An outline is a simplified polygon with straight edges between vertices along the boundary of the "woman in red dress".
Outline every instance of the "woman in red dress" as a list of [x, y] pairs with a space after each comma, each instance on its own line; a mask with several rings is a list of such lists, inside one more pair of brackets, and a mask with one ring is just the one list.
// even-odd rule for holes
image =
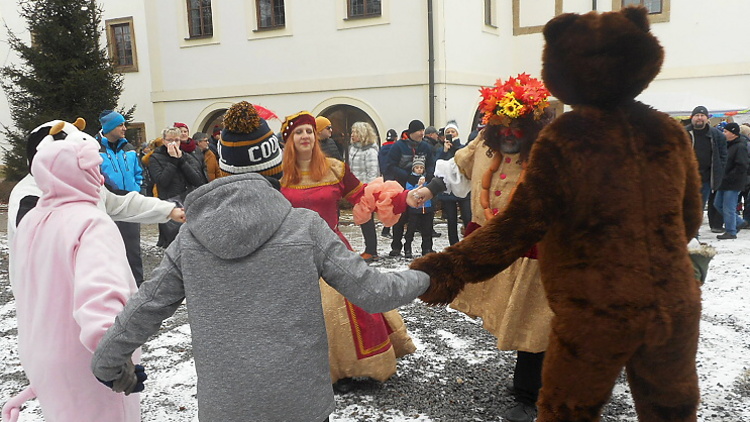
[[[286, 118], [282, 126], [282, 133], [285, 143], [282, 167], [281, 192], [295, 207], [311, 209], [317, 212], [348, 247], [352, 249], [338, 226], [338, 202], [342, 197], [354, 205], [355, 223], [362, 224], [370, 219], [374, 210], [386, 225], [393, 225], [407, 208], [407, 201], [414, 202], [418, 200], [417, 196], [408, 194], [397, 182], [383, 182], [381, 177], [367, 185], [361, 183], [351, 172], [348, 165], [340, 161], [326, 157], [316, 139], [315, 118], [309, 112], [301, 112]], [[369, 377], [383, 382], [396, 373], [396, 358], [413, 353], [416, 349], [397, 310], [381, 314], [369, 314], [351, 303], [322, 280], [320, 285], [329, 344], [329, 356], [332, 381], [337, 390], [344, 392], [352, 389], [352, 377]]]

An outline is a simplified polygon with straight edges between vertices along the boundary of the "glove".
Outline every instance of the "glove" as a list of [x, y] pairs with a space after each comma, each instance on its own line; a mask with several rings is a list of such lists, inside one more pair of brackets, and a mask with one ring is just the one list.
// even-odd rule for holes
[[142, 392], [145, 388], [144, 382], [149, 378], [145, 372], [145, 368], [139, 364], [134, 366], [134, 371], [137, 379], [137, 383], [135, 387], [132, 392]]
[[117, 379], [109, 381], [105, 381], [97, 378], [101, 383], [118, 393], [122, 392], [126, 395], [136, 392], [140, 392], [145, 389], [144, 382], [147, 378], [147, 374], [145, 372], [145, 368], [141, 365], [133, 365], [132, 360], [128, 360], [123, 366], [120, 376]]

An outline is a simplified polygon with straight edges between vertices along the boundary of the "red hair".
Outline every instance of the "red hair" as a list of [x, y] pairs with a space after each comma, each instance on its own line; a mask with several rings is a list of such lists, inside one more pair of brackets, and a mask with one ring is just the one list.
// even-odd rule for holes
[[[298, 185], [302, 178], [301, 171], [297, 164], [297, 153], [293, 138], [293, 134], [290, 134], [286, 142], [283, 154], [282, 165], [283, 175], [281, 181], [282, 186]], [[314, 132], [313, 137], [313, 144], [310, 168], [310, 175], [313, 181], [319, 181], [332, 169], [325, 154], [322, 150]], [[313, 124], [313, 130], [315, 133], [315, 127]]]

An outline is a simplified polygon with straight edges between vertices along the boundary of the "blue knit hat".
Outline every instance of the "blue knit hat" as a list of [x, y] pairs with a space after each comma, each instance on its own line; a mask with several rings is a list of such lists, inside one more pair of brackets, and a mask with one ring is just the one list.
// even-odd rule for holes
[[115, 111], [111, 110], [105, 110], [100, 113], [99, 120], [101, 124], [102, 128], [102, 133], [106, 134], [110, 132], [125, 122], [125, 118], [119, 113]]

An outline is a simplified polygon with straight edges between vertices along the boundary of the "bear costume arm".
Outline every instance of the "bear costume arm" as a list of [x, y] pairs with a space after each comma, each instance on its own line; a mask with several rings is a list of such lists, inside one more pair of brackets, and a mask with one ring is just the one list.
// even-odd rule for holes
[[[460, 242], [448, 248], [442, 253], [430, 254], [412, 262], [411, 267], [427, 273], [431, 276], [431, 287], [419, 298], [431, 305], [447, 304], [451, 302], [467, 283], [475, 283], [487, 280], [505, 269], [522, 256], [535, 244], [543, 238], [554, 216], [562, 214], [564, 192], [558, 183], [544, 174], [563, 174], [561, 155], [556, 146], [540, 137], [533, 147], [528, 165], [514, 191], [507, 207], [493, 218], [485, 225]], [[510, 234], [500, 238], [499, 233]]]

